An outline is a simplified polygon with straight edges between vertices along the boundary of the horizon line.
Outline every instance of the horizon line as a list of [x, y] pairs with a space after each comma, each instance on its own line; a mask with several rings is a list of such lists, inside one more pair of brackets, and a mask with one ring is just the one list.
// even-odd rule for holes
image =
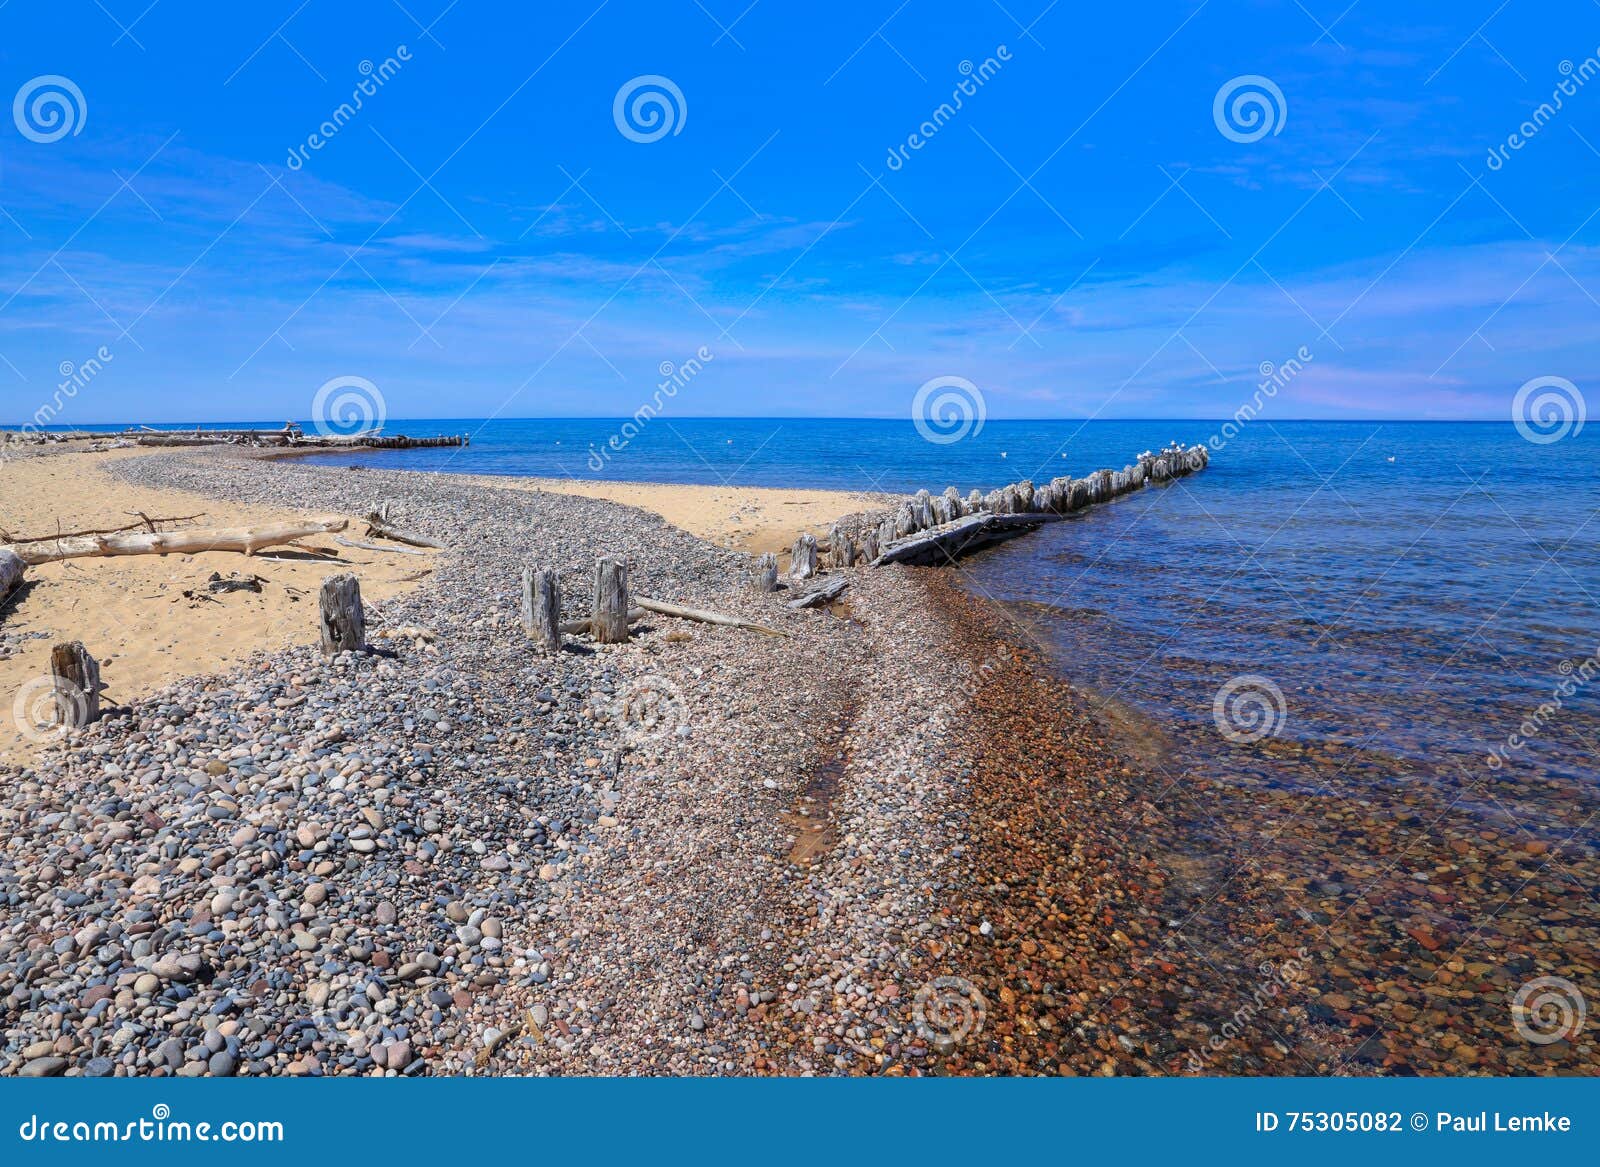
[[[135, 431], [140, 425], [189, 427], [248, 426], [259, 428], [282, 428], [278, 422], [257, 418], [218, 419], [144, 422], [114, 421], [86, 421], [70, 425], [54, 424], [39, 426], [28, 422], [0, 424], [0, 432], [15, 432], [31, 427], [33, 432], [68, 432], [94, 427], [120, 427]], [[1242, 424], [1232, 417], [1186, 416], [1094, 417], [1031, 416], [990, 418], [984, 423], [1074, 423], [1081, 424], [1173, 423]], [[509, 417], [433, 416], [386, 418], [377, 432], [396, 424], [427, 422], [468, 423], [574, 421], [620, 422], [633, 419], [631, 414], [553, 415]], [[1292, 417], [1273, 420], [1268, 424], [1479, 424], [1516, 425], [1513, 419], [1481, 418], [1359, 417], [1349, 418]], [[784, 422], [815, 421], [852, 421], [893, 422], [914, 426], [913, 417], [870, 415], [717, 415], [683, 415], [675, 421], [761, 421]]]

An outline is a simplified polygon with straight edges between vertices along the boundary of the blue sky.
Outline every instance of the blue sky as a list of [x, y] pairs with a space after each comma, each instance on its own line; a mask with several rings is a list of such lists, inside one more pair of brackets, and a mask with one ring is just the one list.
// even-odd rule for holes
[[[111, 356], [60, 408], [58, 423], [306, 418], [319, 385], [342, 376], [379, 385], [391, 417], [626, 415], [654, 392], [662, 363], [713, 355], [672, 409], [686, 415], [906, 415], [917, 387], [932, 377], [963, 376], [981, 387], [991, 417], [1188, 417], [1229, 415], [1255, 392], [1261, 364], [1311, 354], [1271, 407], [1278, 417], [1506, 418], [1515, 389], [1535, 376], [1590, 383], [1600, 331], [1600, 78], [1579, 82], [1600, 50], [1600, 7], [1590, 0], [1072, 5], [1039, 0], [843, 4], [729, 0], [491, 5], [478, 0], [288, 0], [226, 8], [163, 0], [9, 0], [0, 13], [0, 420], [16, 425], [57, 394], [63, 365]], [[47, 74], [71, 79], [77, 133], [39, 142], [22, 133], [10, 99]], [[671, 79], [676, 132], [642, 143], [618, 130], [616, 94], [645, 74]], [[1273, 82], [1275, 134], [1237, 142], [1213, 118], [1217, 92], [1246, 74]], [[1491, 169], [1488, 158], [1567, 77], [1563, 107]], [[388, 76], [316, 150], [306, 144], [363, 80], [363, 61]], [[888, 162], [967, 75], [986, 77], [921, 144]]]

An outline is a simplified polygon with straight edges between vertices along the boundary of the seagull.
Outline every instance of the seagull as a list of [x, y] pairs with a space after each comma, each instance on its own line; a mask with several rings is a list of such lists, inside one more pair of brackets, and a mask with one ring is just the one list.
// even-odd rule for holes
[[1003, 451], [999, 453], [1002, 458], [1004, 458], [1008, 457], [1007, 452]]
[[1394, 456], [1388, 456], [1385, 460], [1389, 463], [1394, 463], [1396, 460]]

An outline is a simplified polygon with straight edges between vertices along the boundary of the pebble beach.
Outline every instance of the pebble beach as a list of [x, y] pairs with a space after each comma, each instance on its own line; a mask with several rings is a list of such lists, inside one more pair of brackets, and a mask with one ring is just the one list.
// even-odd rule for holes
[[[359, 515], [388, 498], [405, 526], [446, 545], [419, 564], [383, 563], [417, 577], [368, 599], [370, 652], [322, 656], [309, 603], [301, 635], [245, 650], [212, 671], [167, 681], [0, 769], [0, 1072], [27, 1076], [1244, 1074], [1595, 1073], [1600, 1064], [1590, 1028], [1552, 1043], [1522, 1040], [1510, 1000], [1531, 977], [1592, 981], [1597, 958], [1592, 847], [1494, 832], [1435, 789], [1368, 790], [1309, 808], [1294, 790], [1241, 787], [1164, 765], [1158, 731], [1077, 691], [1019, 638], [1005, 614], [935, 568], [854, 568], [842, 603], [802, 612], [748, 587], [749, 557], [618, 501], [450, 475], [306, 465], [210, 449], [117, 459], [105, 471], [131, 491], [160, 488], [260, 511]], [[573, 637], [556, 657], [532, 653], [518, 615], [517, 579], [527, 563], [558, 568], [566, 619], [586, 617], [594, 560], [626, 558], [633, 592], [775, 626], [784, 638], [649, 615], [622, 646]]]

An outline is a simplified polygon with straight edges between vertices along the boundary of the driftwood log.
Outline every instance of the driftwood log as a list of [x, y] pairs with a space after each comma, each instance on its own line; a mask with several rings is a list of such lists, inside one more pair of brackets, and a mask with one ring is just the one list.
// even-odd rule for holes
[[540, 650], [546, 653], [559, 652], [561, 646], [559, 581], [557, 572], [553, 569], [528, 566], [523, 569], [521, 584], [521, 614], [523, 624], [528, 636]]
[[840, 596], [849, 584], [848, 576], [836, 575], [828, 578], [824, 584], [808, 593], [787, 603], [787, 608], [794, 610], [808, 609], [825, 605], [834, 601]]
[[392, 502], [385, 500], [377, 509], [367, 515], [365, 519], [369, 534], [418, 547], [434, 549], [442, 549], [444, 544], [399, 527], [391, 522], [389, 515]]
[[350, 539], [343, 536], [336, 536], [333, 542], [344, 547], [386, 553], [404, 554], [416, 556], [426, 554], [423, 550], [414, 547], [404, 546], [388, 546], [363, 540]]
[[729, 615], [701, 609], [690, 608], [645, 597], [636, 597], [634, 602], [644, 610], [710, 624], [747, 629], [778, 637], [786, 637], [788, 634], [776, 629]]
[[[773, 636], [787, 638], [788, 634], [780, 630], [724, 614], [706, 610], [690, 608], [642, 597], [634, 597], [633, 602], [636, 606], [629, 609], [627, 619], [630, 624], [637, 622], [652, 612], [715, 625], [743, 628]], [[590, 632], [592, 623], [589, 618], [563, 621], [559, 626], [560, 633], [567, 635], [577, 635]]]
[[19, 554], [9, 549], [0, 549], [0, 606], [2, 606], [11, 594], [23, 584], [27, 564]]
[[343, 573], [324, 579], [319, 598], [321, 647], [324, 654], [330, 656], [341, 651], [359, 651], [365, 647], [365, 618], [357, 576], [349, 573]]
[[[558, 629], [562, 635], [580, 635], [589, 633], [592, 621], [589, 617], [559, 622]], [[632, 624], [644, 618], [647, 614], [643, 608], [634, 607], [629, 609], [627, 616], [628, 622]]]
[[596, 560], [590, 629], [591, 637], [598, 643], [625, 643], [629, 637], [627, 616], [629, 605], [626, 564], [608, 557], [601, 557]]
[[210, 551], [231, 551], [251, 555], [264, 548], [282, 545], [313, 535], [342, 531], [347, 525], [345, 518], [297, 520], [254, 527], [203, 529], [71, 537], [17, 545], [8, 548], [30, 566], [72, 558], [176, 553], [189, 554]]
[[80, 641], [58, 643], [53, 646], [50, 661], [56, 720], [58, 724], [71, 727], [85, 726], [97, 720], [100, 714], [100, 674], [98, 664]]

